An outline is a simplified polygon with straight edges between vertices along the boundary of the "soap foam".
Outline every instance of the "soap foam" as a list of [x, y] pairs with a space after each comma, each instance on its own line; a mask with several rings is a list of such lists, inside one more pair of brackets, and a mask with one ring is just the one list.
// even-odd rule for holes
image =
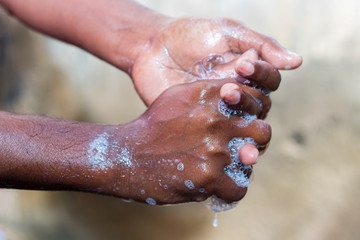
[[146, 203], [148, 203], [150, 205], [156, 205], [156, 201], [152, 198], [150, 198], [150, 197], [146, 199]]
[[234, 138], [229, 142], [228, 147], [230, 151], [230, 156], [232, 163], [224, 167], [225, 174], [231, 178], [239, 187], [248, 187], [250, 181], [250, 177], [252, 170], [252, 166], [248, 166], [243, 165], [238, 157], [238, 153], [240, 149], [243, 145], [247, 143], [251, 143], [255, 145], [256, 147], [256, 143], [250, 138]]
[[190, 189], [194, 189], [195, 188], [194, 183], [190, 180], [185, 180], [184, 183], [186, 187]]
[[179, 163], [177, 166], [177, 170], [182, 171], [184, 170], [184, 164], [183, 163]]
[[109, 143], [108, 141], [109, 135], [105, 132], [99, 135], [90, 143], [88, 151], [88, 159], [90, 163], [92, 166], [93, 170], [106, 170], [112, 167], [113, 167], [113, 163], [110, 161], [108, 161], [107, 157], [109, 154]]
[[[243, 110], [238, 110], [229, 108], [227, 104], [221, 99], [220, 99], [218, 103], [218, 109], [221, 114], [228, 118], [230, 118], [230, 116], [237, 116], [244, 120], [243, 123], [236, 125], [239, 127], [244, 127], [248, 126], [251, 122], [257, 118], [257, 116], [256, 115], [252, 115], [248, 113], [241, 111]], [[261, 103], [258, 104], [261, 106]], [[256, 100], [255, 97], [254, 99]]]
[[[246, 166], [242, 164], [238, 156], [239, 149], [246, 143], [251, 143], [257, 146], [253, 139], [249, 138], [234, 138], [229, 142], [228, 147], [230, 151], [230, 156], [232, 163], [224, 167], [224, 171], [226, 175], [230, 177], [239, 187], [248, 187], [252, 170], [252, 166]], [[207, 207], [216, 213], [213, 225], [215, 228], [218, 224], [217, 219], [217, 213], [229, 210], [237, 206], [239, 202], [238, 201], [230, 203], [225, 202], [225, 201], [213, 195], [208, 200]]]

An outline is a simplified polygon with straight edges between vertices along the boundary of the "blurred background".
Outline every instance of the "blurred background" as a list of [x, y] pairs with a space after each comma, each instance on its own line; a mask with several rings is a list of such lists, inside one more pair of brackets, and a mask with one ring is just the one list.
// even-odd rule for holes
[[[151, 207], [144, 204], [126, 203], [119, 199], [82, 193], [0, 190], [0, 239], [29, 240], [55, 239], [140, 239], [178, 240], [247, 239], [262, 240], [297, 239], [301, 240], [360, 239], [360, 79], [360, 2], [356, 0], [331, 1], [289, 0], [191, 0], [140, 0], [143, 4], [158, 11], [175, 17], [192, 15], [201, 16], [221, 16], [237, 19], [261, 33], [272, 36], [285, 46], [303, 56], [304, 64], [299, 70], [282, 73], [283, 81], [278, 91], [272, 95], [273, 106], [268, 119], [273, 128], [273, 137], [270, 147], [254, 170], [254, 177], [247, 195], [235, 209], [219, 214], [219, 227], [213, 228], [211, 224], [214, 216], [203, 204], [195, 203], [164, 207]], [[138, 116], [146, 109], [133, 90], [131, 82], [125, 74], [75, 47], [48, 38], [29, 30], [1, 10], [0, 17], [0, 106], [2, 110], [24, 113], [40, 114], [74, 120], [104, 123], [124, 123]]]

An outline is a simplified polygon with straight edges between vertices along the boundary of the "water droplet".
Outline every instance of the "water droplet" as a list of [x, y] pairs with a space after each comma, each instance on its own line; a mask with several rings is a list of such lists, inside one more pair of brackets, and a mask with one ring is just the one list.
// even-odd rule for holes
[[195, 189], [193, 188], [195, 187], [193, 182], [190, 180], [185, 180], [184, 183], [185, 184], [187, 188], [191, 189]]
[[177, 170], [182, 171], [184, 170], [184, 164], [183, 163], [179, 163], [177, 166]]
[[208, 90], [203, 89], [201, 92], [200, 98], [203, 98], [205, 95], [207, 91]]
[[155, 200], [151, 198], [147, 198], [146, 200], [146, 204], [147, 203], [150, 205], [156, 205], [156, 201]]
[[215, 213], [214, 219], [212, 224], [213, 226], [214, 227], [218, 227], [218, 213]]

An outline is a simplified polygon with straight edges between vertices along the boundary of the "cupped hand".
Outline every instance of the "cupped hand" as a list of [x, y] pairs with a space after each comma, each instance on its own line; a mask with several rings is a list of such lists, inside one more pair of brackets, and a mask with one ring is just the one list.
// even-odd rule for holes
[[[236, 68], [239, 75], [241, 69], [246, 69], [246, 66], [239, 61], [236, 61], [240, 55], [251, 49], [255, 50], [261, 60], [253, 60], [252, 65], [260, 65], [267, 62], [266, 69], [270, 66], [275, 69], [294, 69], [301, 65], [302, 61], [300, 56], [287, 50], [282, 47], [273, 39], [258, 33], [233, 20], [222, 18], [181, 18], [167, 23], [152, 35], [144, 49], [135, 60], [130, 73], [137, 91], [145, 103], [149, 105], [166, 89], [176, 84], [184, 83], [209, 77], [209, 73], [213, 73], [217, 66], [229, 64], [234, 67], [229, 74], [234, 74]], [[221, 78], [230, 77], [234, 77], [226, 74]], [[255, 72], [260, 67], [256, 66]]]
[[[230, 177], [225, 173], [224, 168], [232, 163], [230, 156], [229, 142], [235, 138], [252, 139], [259, 149], [264, 149], [271, 137], [271, 127], [263, 121], [256, 119], [247, 119], [245, 113], [261, 113], [261, 104], [253, 101], [252, 96], [244, 93], [247, 86], [240, 85], [242, 92], [239, 102], [228, 106], [232, 110], [240, 110], [236, 114], [224, 115], [219, 108], [220, 96], [220, 89], [225, 84], [237, 84], [235, 80], [228, 79], [224, 80], [201, 80], [191, 83], [177, 85], [170, 88], [160, 95], [145, 113], [131, 124], [138, 127], [128, 139], [136, 143], [131, 150], [133, 160], [128, 175], [128, 194], [129, 198], [151, 204], [162, 204], [204, 200], [211, 195], [215, 195], [229, 202], [236, 201], [245, 196], [246, 187], [240, 186]], [[243, 155], [243, 151], [237, 151], [240, 159]], [[251, 175], [251, 171], [245, 174]], [[124, 176], [118, 176], [120, 180]], [[124, 173], [123, 167], [120, 172]], [[111, 175], [116, 176], [116, 172]]]

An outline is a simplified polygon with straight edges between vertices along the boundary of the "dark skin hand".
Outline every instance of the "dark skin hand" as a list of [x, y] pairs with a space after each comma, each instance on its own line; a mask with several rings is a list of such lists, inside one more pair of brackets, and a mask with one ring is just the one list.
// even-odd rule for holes
[[[280, 82], [280, 75], [277, 69], [295, 69], [302, 63], [301, 57], [284, 49], [272, 39], [256, 32], [233, 20], [221, 18], [217, 19], [189, 18], [174, 19], [156, 13], [128, 0], [108, 0], [99, 2], [95, 0], [66, 0], [62, 1], [52, 0], [47, 1], [33, 0], [24, 1], [18, 0], [0, 0], [1, 4], [24, 23], [41, 32], [80, 47], [130, 74], [139, 94], [146, 104], [150, 105], [163, 91], [175, 85], [202, 79], [215, 79], [234, 78], [245, 86], [240, 86], [234, 81], [221, 86], [220, 96], [229, 107], [256, 116], [261, 119], [265, 118], [270, 108], [269, 92], [277, 89]], [[54, 183], [50, 182], [49, 189], [64, 189], [97, 192], [128, 198], [139, 199], [124, 192], [124, 185], [109, 188], [108, 184], [119, 175], [109, 176], [100, 171], [98, 176], [93, 174], [93, 168], [84, 180], [81, 176], [87, 172], [87, 162], [73, 172], [66, 167], [54, 173], [52, 177], [58, 176]], [[71, 130], [75, 134], [68, 139], [83, 139], [83, 143], [91, 144], [90, 140], [95, 133], [100, 137], [99, 141], [104, 144], [112, 139], [122, 140], [121, 136], [131, 136], [137, 133], [137, 127], [132, 128], [133, 124], [119, 125], [116, 131], [109, 127], [110, 134], [100, 135], [107, 131], [97, 125], [73, 123]], [[239, 157], [242, 163], [249, 165], [256, 163], [259, 153], [256, 145], [246, 144], [239, 151]], [[69, 128], [66, 121], [53, 121], [35, 117], [24, 131], [33, 131], [31, 125], [37, 129], [37, 121], [45, 126], [52, 125], [52, 129]], [[41, 163], [34, 161], [40, 169], [48, 164], [48, 159], [58, 159], [63, 159], [63, 153], [56, 150], [61, 149], [62, 145], [53, 150], [54, 154], [45, 158], [40, 154]], [[28, 154], [49, 145], [62, 144], [63, 140], [43, 141], [36, 150], [20, 141], [19, 146], [25, 145]], [[22, 172], [25, 178], [21, 180], [21, 174], [13, 177], [24, 184], [13, 185], [31, 189], [32, 178], [26, 182], [28, 172]], [[127, 152], [115, 154], [112, 150], [113, 156], [109, 156], [102, 162], [105, 167], [112, 164], [115, 155], [125, 156]], [[212, 191], [208, 190], [196, 197], [187, 199], [200, 200]], [[90, 155], [79, 148], [70, 146], [77, 154]], [[8, 132], [15, 131], [22, 123], [15, 126], [9, 123]], [[35, 182], [34, 188], [47, 186], [44, 180], [40, 185]], [[153, 197], [160, 203], [166, 202], [163, 197]], [[79, 164], [67, 158], [68, 166]], [[173, 100], [186, 101], [183, 94]], [[232, 115], [229, 121], [242, 119]], [[167, 129], [158, 129], [153, 136]], [[131, 190], [139, 193], [139, 187]], [[68, 180], [58, 183], [59, 178]], [[27, 122], [28, 116], [20, 122]], [[228, 200], [233, 198], [223, 194]], [[42, 179], [49, 178], [45, 173]], [[49, 139], [55, 137], [48, 133]], [[220, 195], [215, 189], [212, 193]], [[55, 131], [55, 136], [62, 135]], [[83, 145], [76, 143], [77, 147]], [[184, 200], [171, 200], [175, 202]], [[217, 103], [213, 107], [217, 108]], [[6, 143], [11, 146], [11, 142]]]
[[[190, 113], [192, 99], [187, 99], [188, 95], [172, 90], [157, 101], [166, 103], [162, 111], [159, 103], [155, 104], [139, 119], [129, 124], [114, 126], [106, 126], [57, 120], [34, 116], [26, 116], [1, 113], [2, 126], [0, 135], [5, 136], [1, 142], [1, 158], [0, 177], [1, 187], [33, 189], [72, 190], [94, 192], [145, 201], [136, 195], [142, 190], [139, 185], [139, 178], [133, 178], [138, 182], [127, 186], [132, 186], [133, 195], [126, 189], [126, 180], [115, 182], [113, 181], [123, 175], [123, 169], [121, 164], [113, 164], [115, 155], [121, 155], [112, 151], [113, 155], [104, 158], [105, 166], [112, 166], [112, 169], [96, 171], [83, 158], [88, 158], [88, 153], [84, 148], [89, 145], [94, 136], [107, 131], [114, 136], [113, 141], [121, 142], [125, 136], [136, 136], [141, 139], [148, 134], [148, 139], [159, 138], [159, 134], [165, 135], [177, 127], [173, 119], [173, 125], [168, 124], [164, 127], [153, 120], [152, 124], [157, 126], [156, 131], [152, 132], [147, 132], [149, 128], [137, 127], [139, 123], [147, 122], [145, 116], [154, 115], [153, 119], [168, 117], [168, 113], [161, 115], [172, 105], [188, 103], [187, 109]], [[215, 80], [205, 80], [210, 84], [218, 86], [221, 90], [217, 92], [230, 108], [263, 118], [267, 115], [271, 104], [269, 97], [257, 88], [236, 84], [245, 80], [238, 76], [237, 81]], [[158, 203], [168, 203], [195, 200], [199, 201], [212, 194], [216, 194], [229, 200], [238, 200], [246, 191], [232, 184], [233, 188], [237, 189], [238, 196], [228, 197], [229, 193], [223, 194], [221, 186], [216, 190], [214, 186], [203, 184], [206, 192], [194, 194], [194, 189], [190, 191], [181, 184], [183, 194], [177, 193], [171, 198], [157, 197], [155, 188], [147, 190]], [[252, 78], [261, 85], [263, 79], [279, 84], [280, 80], [280, 74], [272, 74], [275, 69], [260, 63], [256, 74], [252, 74]], [[247, 144], [239, 150], [239, 158], [246, 165], [251, 165], [256, 163], [259, 153], [257, 147], [251, 144]], [[207, 111], [203, 113], [202, 119], [208, 119], [205, 114], [218, 115], [218, 98], [212, 102], [208, 100]], [[198, 83], [189, 84], [173, 89], [181, 89], [186, 93], [186, 87], [195, 86], [205, 88], [205, 81], [198, 81]], [[186, 136], [182, 132], [172, 138], [187, 142], [182, 140], [185, 137], [196, 140], [193, 132]], [[221, 115], [223, 126], [229, 125], [234, 120], [243, 121], [234, 115], [230, 120]], [[189, 181], [191, 175], [200, 176], [195, 172], [199, 167], [185, 170], [182, 175], [186, 173]], [[161, 147], [160, 143], [155, 144], [155, 140], [151, 140], [142, 143], [149, 147]], [[251, 51], [241, 57], [254, 60], [257, 56], [255, 52]], [[195, 186], [200, 186], [206, 180], [192, 179]], [[139, 169], [145, 177], [155, 173]], [[168, 180], [172, 173], [163, 171], [164, 179]], [[259, 133], [254, 132], [254, 137], [250, 134], [245, 136], [255, 138]], [[226, 74], [226, 68], [221, 68], [222, 74]], [[156, 157], [151, 157], [152, 161], [156, 163]], [[222, 170], [223, 179], [227, 179]], [[266, 74], [269, 78], [261, 78]], [[199, 96], [200, 89], [196, 89]], [[204, 109], [206, 105], [200, 105]], [[199, 126], [204, 127], [203, 122]], [[176, 189], [175, 185], [170, 189]], [[223, 143], [229, 140], [230, 136]], [[261, 101], [261, 106], [257, 103]], [[196, 118], [191, 118], [192, 122]], [[139, 150], [135, 151], [140, 154]]]
[[[0, 4], [23, 23], [47, 35], [77, 46], [89, 52], [128, 73], [131, 77], [138, 93], [148, 107], [165, 89], [175, 85], [200, 79], [236, 77], [234, 73], [251, 80], [250, 75], [256, 74], [259, 64], [266, 68], [281, 69], [294, 69], [300, 66], [302, 62], [302, 58], [280, 46], [275, 40], [252, 30], [234, 20], [223, 18], [206, 18], [188, 17], [176, 19], [157, 13], [130, 0], [46, 0], [0, 0]], [[262, 60], [256, 59], [245, 61], [251, 65], [247, 67], [240, 55], [251, 49], [255, 50]], [[278, 87], [278, 83], [268, 83], [263, 86], [271, 91]], [[239, 70], [255, 68], [253, 73], [244, 73]], [[222, 70], [225, 66], [226, 74], [220, 73], [214, 73], [213, 69]]]
[[[229, 177], [224, 174], [224, 167], [230, 163], [228, 144], [231, 139], [251, 137], [260, 146], [266, 146], [270, 140], [271, 134], [270, 126], [261, 120], [255, 120], [247, 125], [245, 120], [237, 116], [226, 118], [218, 112], [218, 104], [220, 97], [219, 90], [224, 81], [216, 81], [206, 80], [173, 87], [160, 96], [140, 119], [146, 119], [149, 139], [135, 147], [135, 155], [148, 160], [139, 164], [140, 168], [134, 171], [142, 177], [132, 181], [130, 192], [132, 199], [143, 200], [142, 190], [144, 181], [151, 185], [145, 193], [159, 203], [169, 203], [191, 201], [201, 201], [214, 194], [230, 202], [241, 199], [246, 194], [246, 188], [238, 187]], [[261, 107], [257, 104], [245, 105], [240, 103], [231, 107], [241, 109], [247, 112], [261, 112]], [[242, 95], [244, 101], [251, 101], [251, 96]], [[189, 180], [194, 185], [190, 188], [183, 183]], [[150, 148], [146, 142], [153, 142]], [[180, 163], [184, 170], [178, 169]], [[169, 132], [162, 130], [169, 128]], [[202, 188], [205, 192], [200, 192]]]
[[[213, 79], [236, 78], [242, 83], [262, 90], [266, 93], [277, 89], [280, 82], [280, 75], [277, 69], [294, 69], [301, 65], [302, 61], [300, 56], [283, 48], [273, 39], [256, 32], [236, 21], [224, 18], [202, 18], [190, 17], [175, 19], [155, 12], [142, 6], [131, 0], [106, 0], [102, 1], [90, 0], [49, 0], [45, 2], [40, 0], [0, 0], [0, 4], [10, 13], [24, 23], [32, 28], [63, 41], [76, 45], [117, 67], [129, 73], [139, 95], [148, 106], [166, 89], [174, 85], [202, 79]], [[224, 86], [221, 97], [229, 103], [239, 101], [240, 92], [236, 91], [236, 86]], [[248, 146], [243, 152], [243, 164], [255, 164], [259, 156], [255, 146]], [[264, 119], [267, 114], [258, 116]]]
[[[163, 90], [176, 84], [202, 79], [219, 79], [229, 77], [236, 77], [235, 72], [241, 76], [246, 78], [256, 75], [258, 68], [268, 68], [275, 72], [279, 69], [294, 69], [301, 65], [302, 61], [300, 56], [283, 48], [273, 39], [253, 31], [237, 21], [224, 18], [204, 18], [189, 17], [164, 21], [164, 26], [158, 29], [153, 35], [135, 60], [131, 70], [131, 76], [139, 94], [147, 104], [152, 102]], [[263, 87], [273, 91], [277, 89], [279, 82], [267, 82]], [[244, 62], [254, 69], [251, 73], [241, 71], [244, 67]], [[250, 50], [255, 54], [248, 54], [249, 60], [241, 55]]]
[[[129, 123], [121, 125], [100, 125], [74, 122], [29, 115], [20, 115], [2, 112], [0, 120], [1, 147], [0, 152], [0, 187], [31, 189], [70, 190], [100, 193], [144, 202], [161, 204], [194, 201], [201, 201], [214, 194], [230, 202], [241, 199], [246, 194], [246, 188], [239, 187], [224, 172], [224, 166], [230, 164], [228, 144], [232, 138], [252, 138], [260, 146], [267, 146], [271, 136], [270, 126], [260, 119], [244, 124], [244, 119], [239, 116], [224, 117], [217, 108], [220, 98], [220, 89], [223, 84], [236, 81], [228, 80], [208, 80], [175, 86], [164, 92], [141, 117]], [[261, 112], [261, 106], [257, 104], [239, 104], [232, 107], [249, 112]], [[251, 102], [252, 97], [248, 95], [241, 95], [242, 101]], [[249, 87], [238, 85], [245, 92]]]

